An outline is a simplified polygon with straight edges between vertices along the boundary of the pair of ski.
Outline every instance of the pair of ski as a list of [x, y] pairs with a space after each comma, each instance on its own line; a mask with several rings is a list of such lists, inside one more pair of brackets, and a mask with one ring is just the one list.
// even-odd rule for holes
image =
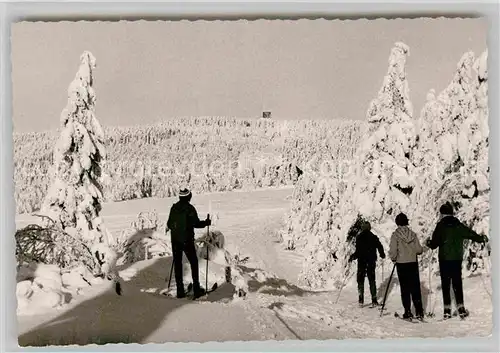
[[398, 318], [404, 321], [406, 321], [412, 323], [426, 323], [428, 322], [424, 320], [426, 319], [418, 319], [413, 317], [409, 318], [405, 318], [397, 312], [395, 312], [394, 315], [395, 318]]
[[168, 292], [162, 294], [165, 296], [172, 298], [179, 299], [183, 299], [195, 301], [202, 301], [207, 299], [208, 294], [209, 294], [213, 292], [218, 288], [218, 284], [216, 283], [212, 286], [210, 290], [206, 291], [202, 296], [195, 298], [192, 283], [190, 283], [187, 288], [186, 295], [184, 298], [177, 298], [173, 295]]
[[[395, 311], [394, 316], [395, 317], [405, 321], [415, 323], [428, 323], [428, 321], [424, 319], [418, 320], [420, 319], [412, 318], [408, 318], [410, 319], [403, 318], [403, 316], [396, 312]], [[449, 320], [456, 316], [458, 316], [461, 320], [465, 320], [469, 315], [469, 311], [467, 309], [467, 313], [465, 317], [461, 317], [460, 315], [453, 315], [452, 317], [446, 318], [441, 318], [434, 321], [436, 322], [441, 322]]]
[[456, 311], [451, 317], [445, 318], [443, 317], [435, 321], [439, 322], [446, 321], [447, 321], [453, 318], [458, 317], [461, 319], [459, 320], [464, 320], [469, 317], [470, 313], [469, 310], [465, 309], [466, 311], [466, 315], [464, 316], [460, 316]]

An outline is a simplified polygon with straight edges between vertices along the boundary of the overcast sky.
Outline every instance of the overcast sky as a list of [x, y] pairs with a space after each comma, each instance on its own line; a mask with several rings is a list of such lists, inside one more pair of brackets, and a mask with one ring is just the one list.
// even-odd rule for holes
[[271, 110], [275, 119], [341, 118], [364, 119], [370, 100], [376, 97], [387, 69], [390, 50], [395, 42], [402, 41], [410, 47], [407, 69], [411, 98], [417, 115], [430, 88], [442, 91], [451, 79], [457, 63], [464, 52], [471, 50], [478, 56], [486, 47], [487, 24], [484, 19], [428, 19], [382, 20], [333, 21], [324, 20], [229, 22], [105, 22], [17, 23], [12, 28], [13, 119], [15, 131], [38, 131], [58, 128], [60, 114], [67, 102], [67, 89], [77, 70], [81, 53], [87, 49], [96, 56], [95, 86], [97, 97], [97, 117], [103, 125], [128, 125], [151, 122], [183, 116], [216, 115], [221, 116], [258, 117], [263, 110]]

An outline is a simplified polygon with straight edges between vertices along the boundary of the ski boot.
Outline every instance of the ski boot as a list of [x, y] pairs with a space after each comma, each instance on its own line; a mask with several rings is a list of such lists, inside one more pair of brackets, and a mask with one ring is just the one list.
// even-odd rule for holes
[[372, 298], [372, 303], [370, 304], [370, 308], [374, 308], [378, 306], [379, 306], [379, 304], [377, 298]]
[[444, 309], [443, 321], [444, 320], [446, 320], [451, 319], [452, 315], [451, 314], [451, 309]]
[[364, 299], [362, 295], [359, 295], [358, 300], [358, 305], [361, 309], [363, 307], [364, 303]]
[[193, 300], [195, 300], [205, 295], [206, 294], [206, 290], [200, 287], [200, 288], [195, 289], [193, 292]]
[[415, 317], [417, 320], [422, 322], [424, 319], [424, 313], [422, 312], [418, 312]]
[[411, 321], [413, 318], [413, 314], [411, 312], [407, 311], [406, 310], [402, 317], [404, 320]]
[[469, 316], [469, 311], [462, 306], [458, 308], [458, 314], [461, 319], [464, 319]]

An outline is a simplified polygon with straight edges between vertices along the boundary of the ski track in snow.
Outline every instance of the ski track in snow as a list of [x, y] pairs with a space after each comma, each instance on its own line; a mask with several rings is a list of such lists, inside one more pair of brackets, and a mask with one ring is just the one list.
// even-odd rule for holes
[[[465, 321], [454, 318], [444, 323], [436, 321], [442, 316], [441, 293], [438, 289], [431, 294], [436, 317], [428, 319], [428, 323], [406, 323], [392, 316], [395, 311], [402, 312], [398, 286], [394, 287], [388, 297], [384, 316], [380, 318], [379, 309], [358, 308], [356, 287], [353, 281], [342, 290], [339, 303], [335, 304], [338, 292], [311, 292], [296, 286], [295, 281], [301, 268], [302, 258], [300, 254], [284, 250], [276, 241], [276, 233], [289, 206], [287, 198], [292, 191], [287, 189], [204, 195], [195, 195], [193, 202], [203, 219], [207, 211], [220, 216], [212, 228], [223, 231], [229, 252], [240, 252], [242, 256], [250, 256], [245, 266], [260, 273], [250, 284], [250, 292], [245, 300], [203, 302], [182, 301], [141, 292], [152, 288], [157, 291], [163, 285], [167, 268], [152, 265], [155, 260], [141, 261], [128, 269], [130, 280], [124, 283], [124, 296], [116, 297], [108, 284], [89, 288], [63, 308], [43, 315], [18, 316], [21, 344], [52, 344], [128, 342], [149, 343], [193, 341], [197, 342], [247, 340], [290, 340], [360, 338], [438, 337], [488, 336], [492, 329], [492, 303], [487, 291], [492, 292], [489, 277], [464, 278], [465, 302], [472, 315]], [[163, 221], [174, 199], [143, 199], [125, 203], [105, 204], [103, 215], [106, 224], [114, 233], [127, 228], [140, 212], [156, 209]], [[29, 221], [29, 216], [22, 216], [17, 219], [19, 227]], [[434, 278], [431, 283], [438, 284], [440, 279]], [[365, 289], [368, 298], [368, 283]]]

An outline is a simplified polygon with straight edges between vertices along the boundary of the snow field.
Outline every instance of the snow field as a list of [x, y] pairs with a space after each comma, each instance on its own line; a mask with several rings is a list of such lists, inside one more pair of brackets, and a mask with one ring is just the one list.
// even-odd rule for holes
[[[108, 281], [82, 289], [81, 294], [57, 311], [47, 309], [43, 315], [18, 316], [21, 344], [108, 342], [159, 342], [243, 340], [275, 340], [408, 337], [485, 336], [491, 332], [492, 301], [484, 289], [492, 290], [489, 275], [469, 277], [464, 271], [465, 302], [472, 315], [465, 322], [454, 318], [448, 323], [408, 324], [392, 317], [392, 312], [401, 310], [398, 286], [394, 286], [388, 297], [387, 312], [391, 315], [380, 318], [377, 309], [358, 308], [355, 280], [350, 280], [342, 291], [339, 302], [335, 304], [338, 292], [311, 290], [299, 287], [294, 282], [283, 277], [297, 278], [300, 267], [286, 266], [291, 253], [285, 250], [269, 236], [269, 232], [278, 231], [281, 223], [279, 212], [261, 213], [259, 207], [284, 211], [288, 204], [287, 198], [291, 190], [268, 192], [250, 192], [237, 196], [232, 193], [215, 196], [198, 195], [195, 200], [200, 213], [207, 207], [210, 199], [219, 206], [218, 210], [221, 215], [217, 228], [223, 231], [228, 247], [234, 254], [238, 250], [250, 259], [244, 265], [249, 291], [245, 300], [231, 300], [234, 293], [234, 287], [220, 286], [220, 290], [209, 295], [206, 302], [194, 302], [166, 298], [155, 293], [164, 289], [171, 262], [167, 259], [153, 259], [137, 262], [120, 270], [124, 293], [123, 297], [117, 297]], [[431, 284], [437, 288], [432, 295], [437, 320], [441, 314], [441, 296], [438, 277], [434, 276]], [[220, 265], [210, 263], [210, 281], [222, 278], [223, 270]], [[118, 205], [109, 204], [103, 217], [113, 214], [114, 219], [119, 219]], [[250, 208], [240, 219], [226, 216], [245, 205]], [[124, 211], [142, 208], [142, 199], [128, 203]], [[383, 297], [382, 272], [378, 269], [377, 282]], [[428, 286], [427, 271], [421, 271], [421, 284]], [[200, 280], [204, 283], [204, 262], [200, 260]], [[134, 216], [125, 216], [121, 223], [127, 225]], [[190, 279], [190, 270], [185, 268], [185, 285]], [[389, 276], [391, 268], [385, 265], [385, 279]], [[257, 264], [266, 264], [267, 269], [259, 268]], [[154, 294], [144, 292], [151, 288]], [[364, 288], [368, 292], [368, 282]]]

